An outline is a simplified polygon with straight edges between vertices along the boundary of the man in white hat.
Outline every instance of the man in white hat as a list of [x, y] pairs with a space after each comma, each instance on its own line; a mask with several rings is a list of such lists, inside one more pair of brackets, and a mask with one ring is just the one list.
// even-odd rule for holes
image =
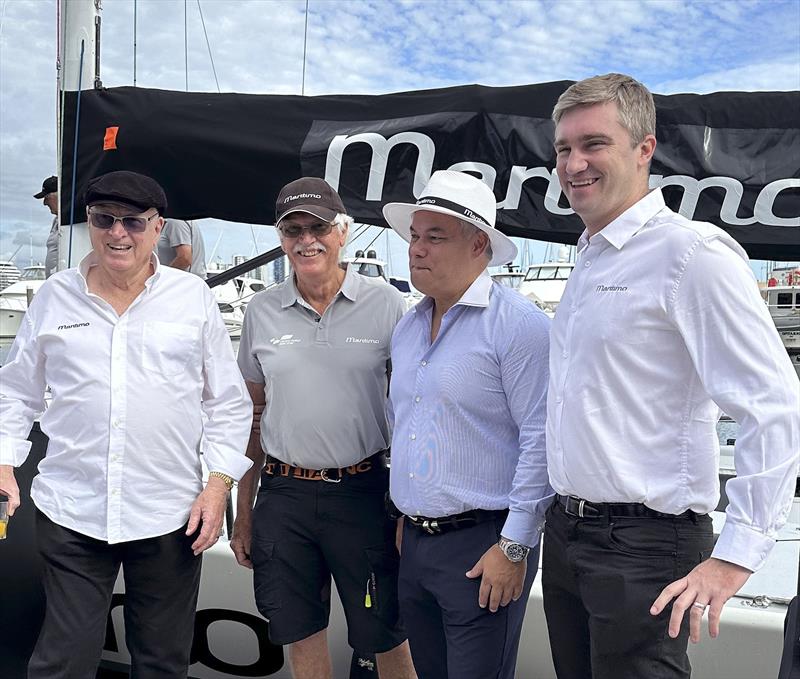
[[549, 319], [533, 304], [513, 290], [493, 282], [485, 269], [512, 261], [518, 252], [512, 241], [495, 229], [496, 203], [492, 190], [474, 176], [454, 171], [435, 172], [416, 204], [390, 203], [382, 210], [389, 225], [409, 243], [409, 262], [412, 284], [427, 296], [399, 322], [392, 339], [392, 379], [390, 389], [390, 416], [393, 420], [391, 498], [403, 517], [399, 590], [400, 604], [416, 670], [420, 679], [512, 678], [527, 598], [538, 564], [538, 547], [544, 512], [552, 497], [547, 478], [544, 432], [548, 375]]

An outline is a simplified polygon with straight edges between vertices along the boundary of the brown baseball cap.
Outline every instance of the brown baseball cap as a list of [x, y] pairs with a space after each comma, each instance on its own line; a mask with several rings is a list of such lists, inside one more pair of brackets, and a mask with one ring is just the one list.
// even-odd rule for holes
[[325, 180], [315, 177], [303, 177], [287, 184], [282, 188], [276, 201], [276, 227], [280, 225], [281, 220], [289, 214], [296, 212], [304, 212], [312, 215], [327, 222], [332, 222], [336, 215], [340, 213], [347, 213], [338, 194]]

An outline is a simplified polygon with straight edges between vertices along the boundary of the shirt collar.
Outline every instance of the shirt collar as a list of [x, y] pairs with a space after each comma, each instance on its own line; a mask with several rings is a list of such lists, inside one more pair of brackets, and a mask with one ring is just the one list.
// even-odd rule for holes
[[[350, 300], [355, 302], [357, 298], [359, 288], [361, 283], [360, 276], [352, 267], [352, 265], [348, 265], [345, 272], [345, 277], [339, 291], [342, 295]], [[305, 302], [297, 289], [293, 273], [287, 280], [287, 282], [282, 291], [281, 300], [281, 305], [283, 309], [290, 307], [296, 303]]]
[[601, 235], [609, 243], [619, 250], [651, 219], [666, 206], [660, 188], [652, 190], [601, 230], [597, 235]]
[[[458, 305], [480, 307], [488, 307], [489, 303], [490, 293], [493, 282], [487, 270], [483, 270], [478, 276], [461, 296], [454, 306]], [[418, 308], [423, 312], [433, 305], [433, 298], [425, 295], [425, 298], [411, 309], [416, 312]]]
[[[82, 284], [84, 291], [88, 293], [88, 273], [90, 268], [97, 265], [97, 258], [95, 252], [92, 250], [81, 260], [77, 268], [77, 274]], [[154, 273], [145, 280], [145, 290], [150, 289], [155, 282], [161, 277], [160, 264], [158, 259], [153, 252], [150, 260]]]

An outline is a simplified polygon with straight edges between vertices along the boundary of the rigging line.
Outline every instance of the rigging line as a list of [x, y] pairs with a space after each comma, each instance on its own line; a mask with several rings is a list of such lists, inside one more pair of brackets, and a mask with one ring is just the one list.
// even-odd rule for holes
[[209, 55], [218, 93], [221, 92], [214, 63], [205, 23], [200, 2], [200, 0], [197, 0], [197, 4], [199, 12], [207, 46]]
[[308, 26], [308, 20], [309, 0], [306, 0], [305, 5], [305, 16], [303, 56], [302, 81], [301, 84], [301, 96], [304, 96], [305, 92], [305, 81], [307, 57], [307, 48]]
[[185, 88], [188, 93], [189, 90], [188, 67], [188, 21], [187, 17], [188, 9], [188, 0], [184, 0], [184, 46], [185, 68]]
[[137, 79], [137, 0], [134, 0], [133, 13], [133, 86], [136, 87]]

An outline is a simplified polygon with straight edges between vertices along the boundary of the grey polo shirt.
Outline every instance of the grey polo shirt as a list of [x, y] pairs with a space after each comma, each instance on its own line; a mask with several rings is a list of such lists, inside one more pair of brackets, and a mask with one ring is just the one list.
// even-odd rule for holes
[[385, 410], [388, 381], [387, 370], [392, 332], [404, 311], [403, 298], [397, 290], [383, 281], [362, 276], [349, 267], [341, 288], [321, 317], [297, 292], [293, 275], [280, 285], [257, 294], [247, 306], [238, 357], [239, 366], [245, 379], [265, 386], [266, 403], [261, 422], [261, 443], [264, 451], [283, 462], [310, 469], [350, 466], [389, 446], [390, 438]]
[[169, 266], [175, 257], [175, 248], [180, 245], [190, 245], [192, 250], [192, 259], [189, 271], [203, 278], [206, 278], [206, 268], [204, 242], [199, 228], [187, 221], [175, 219], [166, 219], [156, 247], [156, 254], [161, 264]]

